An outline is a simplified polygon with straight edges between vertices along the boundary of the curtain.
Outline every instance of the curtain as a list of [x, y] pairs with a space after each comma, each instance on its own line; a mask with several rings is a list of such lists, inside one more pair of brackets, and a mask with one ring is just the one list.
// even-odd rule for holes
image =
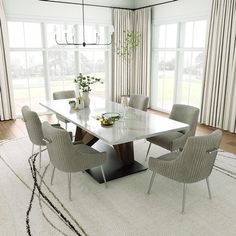
[[236, 132], [236, 57], [236, 0], [213, 0], [209, 33], [207, 49], [205, 72], [204, 73], [204, 80], [202, 101], [200, 121], [201, 123], [233, 132]]
[[133, 61], [127, 58], [126, 59], [121, 56], [117, 54], [117, 48], [122, 47], [120, 46], [124, 44], [126, 37], [126, 32], [131, 31], [129, 32], [133, 31], [133, 27], [134, 15], [133, 11], [129, 10], [126, 10], [114, 9], [113, 14], [114, 37], [113, 52], [113, 76], [112, 87], [113, 89], [112, 94], [113, 100], [117, 102], [120, 101], [120, 96], [129, 94], [130, 92], [131, 79], [133, 74]]
[[150, 96], [150, 81], [151, 49], [151, 8], [147, 8], [139, 10], [138, 10], [134, 12], [134, 31], [139, 32], [140, 34], [140, 46], [136, 49], [135, 53], [134, 62], [134, 75], [133, 77], [131, 93], [134, 94], [139, 94], [146, 95]]
[[0, 120], [7, 120], [12, 119], [14, 118], [13, 99], [13, 94], [10, 80], [9, 79], [9, 60], [8, 41], [8, 37], [7, 24], [2, 0], [0, 0]]
[[[112, 96], [114, 101], [119, 102], [121, 95], [140, 94], [145, 95], [149, 95], [150, 77], [150, 65], [151, 43], [151, 8], [134, 11], [128, 10], [115, 9], [113, 13], [114, 36], [113, 55], [113, 72], [112, 89], [113, 87]], [[117, 48], [118, 48], [125, 43], [126, 35], [127, 31], [137, 33], [139, 36], [139, 45], [134, 51], [129, 58], [125, 58], [117, 54]]]

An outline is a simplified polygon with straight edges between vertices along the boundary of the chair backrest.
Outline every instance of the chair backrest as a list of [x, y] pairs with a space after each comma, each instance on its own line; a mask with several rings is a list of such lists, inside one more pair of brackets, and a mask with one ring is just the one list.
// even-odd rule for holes
[[46, 143], [51, 163], [58, 169], [65, 172], [69, 172], [71, 169], [71, 163], [70, 161], [73, 156], [73, 145], [68, 132], [63, 129], [59, 129], [51, 126], [48, 122], [43, 122], [42, 127], [43, 135], [46, 140], [48, 140], [48, 142]]
[[195, 134], [198, 120], [199, 110], [198, 108], [192, 106], [180, 104], [174, 104], [172, 108], [171, 113], [169, 117], [171, 119], [188, 124], [189, 125], [189, 129], [186, 132], [188, 133], [188, 137], [190, 136], [194, 136]]
[[148, 107], [149, 97], [141, 95], [131, 95], [130, 98], [129, 102], [129, 106], [134, 108], [137, 109], [141, 110], [146, 111]]
[[178, 160], [179, 166], [182, 172], [182, 182], [191, 183], [199, 181], [206, 178], [210, 175], [213, 168], [217, 153], [217, 149], [219, 148], [220, 142], [222, 138], [222, 133], [219, 129], [210, 134], [205, 136], [201, 136], [189, 137], [184, 147], [181, 155]]
[[32, 143], [36, 145], [45, 145], [45, 141], [44, 143], [43, 138], [42, 126], [41, 122], [37, 113], [33, 111], [27, 106], [23, 106], [21, 110], [23, 117], [29, 137]]
[[74, 90], [67, 90], [63, 91], [58, 91], [53, 93], [53, 98], [54, 100], [65, 99], [74, 98], [76, 97], [75, 92]]

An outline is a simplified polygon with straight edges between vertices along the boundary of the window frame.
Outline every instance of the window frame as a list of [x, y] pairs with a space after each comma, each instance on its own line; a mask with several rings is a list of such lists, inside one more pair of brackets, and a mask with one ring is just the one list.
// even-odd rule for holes
[[[176, 51], [176, 61], [175, 66], [176, 70], [175, 70], [173, 103], [180, 103], [180, 99], [178, 95], [178, 91], [180, 86], [180, 78], [182, 73], [183, 65], [184, 52], [198, 52], [202, 51], [204, 56], [204, 61], [205, 63], [207, 41], [207, 37], [209, 26], [209, 20], [207, 15], [203, 15], [203, 16], [180, 19], [167, 20], [161, 21], [157, 23], [153, 23], [152, 28], [153, 35], [152, 50], [151, 78], [151, 108], [157, 110], [168, 113], [170, 112], [170, 110], [160, 107], [157, 104], [156, 88], [157, 88], [158, 80], [156, 77], [156, 73], [155, 69], [156, 65], [155, 61], [157, 61], [154, 54], [158, 54], [160, 52]], [[197, 21], [206, 21], [205, 44], [204, 48], [198, 47], [199, 48], [193, 47], [184, 47], [184, 39], [185, 29], [184, 24], [190, 22], [194, 22]], [[158, 46], [159, 30], [158, 30], [161, 25], [167, 25], [169, 24], [177, 24], [177, 39], [176, 48], [159, 48]], [[155, 46], [154, 40], [158, 41]]]
[[[23, 52], [26, 54], [29, 52], [42, 52], [42, 56], [44, 72], [43, 76], [45, 87], [45, 100], [51, 100], [50, 83], [49, 69], [48, 58], [48, 52], [53, 51], [73, 51], [75, 56], [75, 76], [78, 75], [80, 63], [79, 62], [80, 53], [86, 52], [87, 50], [100, 51], [104, 52], [105, 56], [105, 72], [104, 70], [106, 80], [105, 85], [105, 99], [111, 99], [111, 90], [110, 92], [111, 84], [111, 74], [112, 46], [107, 46], [99, 48], [92, 46], [91, 48], [88, 44], [85, 49], [81, 46], [77, 46], [72, 48], [61, 47], [49, 48], [47, 44], [47, 24], [71, 24], [76, 25], [77, 29], [83, 22], [78, 22], [69, 21], [71, 22], [52, 20], [54, 21], [38, 19], [40, 20], [30, 19], [14, 18], [10, 18], [6, 21], [9, 22], [32, 23], [40, 23], [41, 33], [42, 47], [36, 47], [38, 48], [30, 47], [11, 47], [9, 44], [9, 53], [14, 52]], [[106, 24], [98, 22], [90, 22], [86, 25], [91, 25], [97, 28], [102, 26], [106, 27], [110, 27], [112, 25], [107, 23]], [[16, 117], [21, 117], [21, 114], [16, 114]], [[28, 101], [29, 105], [32, 102]], [[30, 99], [31, 101], [30, 95], [28, 95]], [[41, 114], [46, 114], [46, 112]], [[24, 37], [25, 39], [25, 32]]]

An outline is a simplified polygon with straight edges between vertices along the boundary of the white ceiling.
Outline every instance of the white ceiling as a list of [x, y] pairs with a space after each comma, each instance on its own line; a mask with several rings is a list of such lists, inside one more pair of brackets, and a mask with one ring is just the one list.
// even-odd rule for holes
[[[158, 3], [168, 1], [166, 0], [84, 0], [85, 4], [90, 4], [103, 5], [117, 7], [132, 8], [141, 7]], [[64, 0], [62, 1], [72, 2], [76, 2], [80, 3], [83, 1], [79, 0]], [[61, 0], [57, 0], [59, 1]]]

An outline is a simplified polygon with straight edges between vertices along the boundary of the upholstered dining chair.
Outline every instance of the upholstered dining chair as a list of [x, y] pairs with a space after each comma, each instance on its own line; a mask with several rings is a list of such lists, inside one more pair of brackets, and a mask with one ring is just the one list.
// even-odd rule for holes
[[25, 122], [26, 127], [30, 140], [32, 143], [32, 156], [34, 152], [34, 147], [35, 145], [39, 146], [39, 165], [41, 169], [41, 159], [42, 147], [45, 146], [46, 146], [46, 144], [43, 140], [43, 136], [42, 129], [41, 125], [42, 125], [38, 115], [36, 112], [32, 111], [31, 110], [28, 106], [23, 106], [21, 110], [24, 122]]
[[131, 95], [130, 98], [128, 106], [129, 104], [129, 106], [134, 108], [137, 109], [141, 110], [146, 111], [148, 107], [149, 97], [141, 95], [140, 95], [134, 94], [136, 95]]
[[179, 131], [171, 131], [152, 137], [146, 139], [150, 142], [147, 152], [145, 161], [146, 159], [147, 161], [148, 156], [151, 146], [151, 144], [155, 144], [160, 146], [168, 150], [172, 151], [180, 149], [185, 145], [185, 143], [190, 136], [194, 136], [195, 134], [198, 120], [199, 110], [198, 108], [192, 106], [180, 104], [174, 104], [171, 111], [169, 118], [177, 121], [185, 123], [189, 125], [189, 128]]
[[197, 182], [206, 179], [208, 189], [209, 199], [211, 199], [211, 192], [209, 182], [209, 177], [212, 171], [216, 157], [218, 148], [220, 144], [222, 137], [222, 132], [219, 130], [217, 130], [212, 133], [205, 136], [201, 136], [189, 137], [182, 151], [177, 151], [166, 154], [158, 158], [150, 157], [148, 165], [150, 170], [153, 171], [147, 194], [148, 193], [149, 195], [156, 173], [181, 183], [183, 183], [182, 213], [184, 213], [185, 208], [185, 204], [186, 186], [188, 184]]
[[[76, 97], [75, 92], [74, 90], [66, 90], [62, 91], [58, 91], [53, 93], [53, 98], [54, 100], [65, 99], [74, 98]], [[65, 127], [67, 131], [67, 124], [70, 122], [67, 120], [62, 116], [58, 114], [56, 114], [56, 116], [59, 122], [60, 121], [61, 121], [65, 123]]]
[[103, 169], [102, 165], [106, 159], [106, 152], [99, 152], [92, 148], [84, 144], [79, 144], [73, 145], [73, 144], [68, 134], [69, 133], [62, 129], [57, 129], [51, 126], [48, 122], [43, 122], [42, 127], [44, 138], [43, 140], [45, 141], [47, 146], [50, 160], [53, 166], [53, 170], [51, 178], [51, 185], [53, 182], [55, 168], [64, 172], [68, 173], [68, 180], [69, 198], [71, 201], [71, 173], [75, 172], [84, 171], [91, 168], [99, 166], [101, 167], [101, 172], [106, 187], [107, 187], [106, 180]]

